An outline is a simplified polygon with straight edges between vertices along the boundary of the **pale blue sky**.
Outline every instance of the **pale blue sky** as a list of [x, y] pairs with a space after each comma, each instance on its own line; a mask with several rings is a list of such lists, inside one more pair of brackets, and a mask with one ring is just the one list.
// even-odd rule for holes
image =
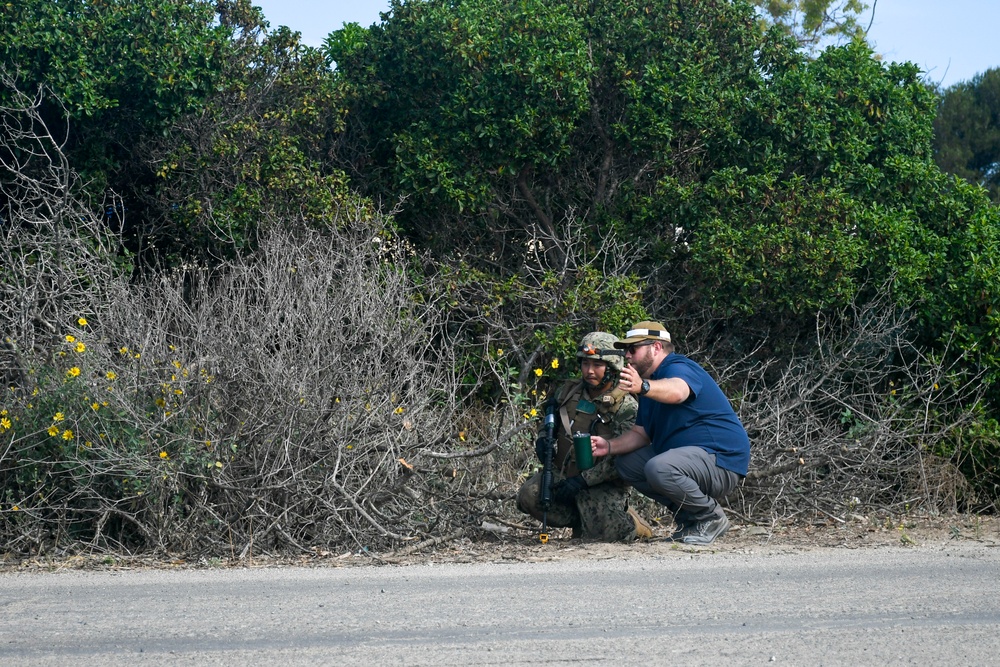
[[[1000, 39], [996, 36], [1000, 23], [1000, 0], [877, 0], [874, 22], [869, 33], [870, 40], [887, 61], [912, 61], [925, 70], [927, 79], [946, 86], [968, 79], [990, 68], [1000, 67]], [[347, 22], [356, 22], [366, 26], [380, 21], [379, 13], [388, 10], [388, 0], [256, 0], [254, 4], [262, 7], [265, 16], [272, 26], [285, 25], [300, 32], [305, 43], [318, 47], [327, 35]]]

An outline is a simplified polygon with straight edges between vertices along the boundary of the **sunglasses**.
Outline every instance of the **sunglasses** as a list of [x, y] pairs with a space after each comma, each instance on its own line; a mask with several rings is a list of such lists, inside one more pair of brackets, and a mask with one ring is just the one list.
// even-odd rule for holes
[[634, 354], [638, 348], [649, 346], [655, 343], [657, 341], [648, 341], [646, 342], [629, 344], [629, 345], [623, 348], [626, 354]]

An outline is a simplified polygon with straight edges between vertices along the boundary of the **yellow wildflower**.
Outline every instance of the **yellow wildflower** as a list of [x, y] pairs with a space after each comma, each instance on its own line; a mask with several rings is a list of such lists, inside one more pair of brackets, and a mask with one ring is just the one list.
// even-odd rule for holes
[[173, 362], [172, 360], [172, 364], [176, 369], [180, 369], [181, 368], [181, 364], [178, 360], [174, 360]]
[[54, 437], [59, 434], [59, 429], [54, 425], [53, 425], [48, 428], [47, 432], [50, 436]]
[[169, 459], [169, 454], [165, 451], [161, 451], [158, 456], [162, 459]]
[[13, 426], [9, 418], [4, 417], [0, 419], [0, 432], [8, 430]]
[[81, 371], [79, 367], [74, 366], [68, 370], [66, 374], [70, 377], [76, 377], [80, 375]]
[[83, 353], [86, 349], [86, 348], [85, 344], [81, 341], [76, 344], [75, 348], [74, 348], [77, 353]]
[[129, 349], [124, 346], [119, 349], [120, 354], [125, 355], [129, 354]]
[[499, 356], [503, 356], [504, 352], [505, 351], [501, 348], [499, 348], [496, 350], [496, 354], [499, 358]]
[[19, 506], [15, 505], [12, 506], [12, 511], [19, 511]]
[[551, 367], [554, 369], [558, 369], [559, 367], [559, 362], [558, 358], [554, 358], [551, 363]]
[[541, 368], [538, 368], [534, 369], [534, 374], [538, 377], [542, 376], [543, 375], [543, 371]]
[[100, 403], [95, 402], [93, 403], [90, 406], [94, 412], [98, 411], [100, 407]]
[[117, 378], [117, 374], [113, 371], [108, 371], [106, 374], [106, 378], [113, 381]]
[[53, 421], [63, 421], [65, 418], [64, 414], [61, 412], [57, 412], [53, 417]]
[[76, 338], [72, 335], [67, 334], [65, 337], [65, 341], [72, 343], [76, 341]]
[[77, 321], [80, 326], [86, 326], [89, 324], [88, 323], [86, 319], [87, 318], [81, 317]]
[[404, 408], [402, 407], [398, 407], [393, 411], [395, 412], [393, 413], [398, 415], [403, 413], [404, 412]]
[[68, 429], [63, 431], [62, 435], [62, 439], [66, 440], [68, 441], [73, 439], [73, 432]]
[[533, 408], [532, 408], [529, 413], [531, 417], [537, 417], [538, 413], [537, 409]]

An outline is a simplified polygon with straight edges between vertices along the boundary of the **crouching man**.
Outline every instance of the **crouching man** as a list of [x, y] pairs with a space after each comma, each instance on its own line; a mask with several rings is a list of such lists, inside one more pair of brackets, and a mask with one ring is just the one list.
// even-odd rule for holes
[[664, 505], [673, 513], [676, 527], [671, 539], [694, 545], [709, 545], [728, 530], [730, 522], [717, 502], [734, 490], [747, 474], [750, 457], [750, 442], [744, 427], [719, 386], [700, 365], [675, 351], [669, 334], [660, 322], [639, 322], [616, 347], [624, 350], [627, 364], [621, 373], [619, 388], [639, 396], [636, 422], [630, 430], [617, 437], [592, 437], [592, 449], [595, 456], [614, 456], [620, 476], [638, 491]]

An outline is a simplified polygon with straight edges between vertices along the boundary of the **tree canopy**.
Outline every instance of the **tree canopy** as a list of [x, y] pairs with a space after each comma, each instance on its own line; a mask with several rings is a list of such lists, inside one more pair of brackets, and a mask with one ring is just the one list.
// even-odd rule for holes
[[752, 0], [754, 5], [759, 11], [765, 24], [776, 26], [784, 32], [794, 38], [799, 45], [811, 51], [823, 42], [840, 39], [857, 39], [862, 37], [865, 31], [859, 22], [863, 14], [871, 5], [860, 0]]
[[339, 73], [352, 92], [348, 129], [374, 148], [352, 178], [372, 196], [406, 199], [398, 219], [416, 241], [430, 248], [460, 248], [473, 257], [500, 259], [504, 270], [516, 272], [526, 244], [537, 238], [558, 259], [559, 243], [552, 222], [572, 217], [584, 220], [595, 244], [612, 232], [636, 245], [642, 275], [656, 276], [649, 289], [683, 298], [671, 307], [699, 302], [721, 318], [752, 318], [763, 329], [791, 341], [809, 326], [815, 313], [843, 307], [888, 284], [900, 308], [919, 310], [922, 338], [937, 342], [959, 334], [962, 347], [995, 358], [997, 325], [990, 306], [1000, 298], [998, 273], [982, 264], [982, 249], [993, 244], [998, 211], [967, 187], [946, 180], [932, 162], [931, 137], [936, 100], [912, 64], [885, 65], [859, 40], [806, 59], [780, 26], [761, 33], [751, 4], [718, 0], [695, 3], [624, 0], [589, 2], [510, 3], [499, 0], [431, 1], [393, 4], [389, 19], [360, 36], [353, 28], [349, 48], [334, 54]]
[[944, 91], [934, 126], [934, 149], [935, 161], [944, 171], [985, 187], [994, 202], [1000, 203], [1000, 68], [986, 70], [969, 81], [957, 84]]
[[[170, 0], [70, 0], [64, 1], [28, 0], [0, 5], [0, 57], [6, 77], [27, 93], [42, 85], [51, 91], [43, 118], [55, 129], [70, 121], [73, 130], [58, 138], [67, 141], [68, 154], [87, 179], [98, 179], [90, 185], [95, 193], [109, 185], [128, 158], [131, 145], [145, 132], [161, 132], [169, 122], [194, 109], [214, 89], [230, 29], [216, 20], [215, 2], [208, 0], [177, 2]], [[7, 93], [0, 93], [2, 102], [12, 102]]]
[[10, 90], [32, 93], [39, 89], [40, 122], [55, 133], [89, 197], [99, 205], [112, 192], [118, 202], [105, 208], [108, 224], [125, 233], [131, 254], [145, 264], [221, 261], [243, 248], [251, 250], [265, 209], [293, 220], [325, 225], [350, 198], [343, 174], [329, 163], [341, 121], [332, 73], [320, 53], [299, 44], [298, 35], [286, 29], [272, 30], [251, 0], [144, 0], [140, 2], [116, 0], [29, 1], [0, 5], [0, 28], [7, 37], [0, 46], [8, 85], [0, 90], [0, 103], [11, 104]]

